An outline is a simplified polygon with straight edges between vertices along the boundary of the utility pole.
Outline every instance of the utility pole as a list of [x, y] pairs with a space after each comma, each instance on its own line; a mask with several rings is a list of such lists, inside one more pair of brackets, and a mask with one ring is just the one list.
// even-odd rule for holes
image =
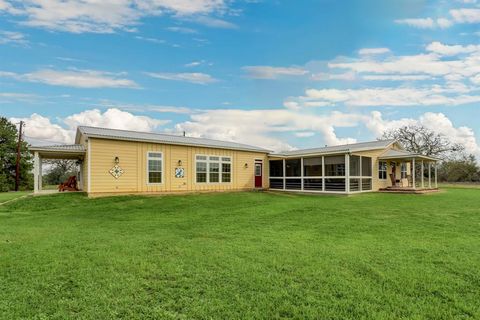
[[19, 190], [20, 180], [20, 168], [21, 150], [22, 134], [22, 130], [24, 125], [24, 121], [20, 121], [19, 130], [18, 142], [17, 149], [16, 168], [16, 174], [15, 187], [15, 191], [17, 191]]

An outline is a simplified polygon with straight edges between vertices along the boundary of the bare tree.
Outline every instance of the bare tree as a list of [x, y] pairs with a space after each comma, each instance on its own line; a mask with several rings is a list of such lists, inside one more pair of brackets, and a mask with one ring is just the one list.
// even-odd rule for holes
[[385, 131], [382, 137], [384, 139], [396, 139], [404, 146], [407, 151], [440, 158], [441, 159], [453, 159], [464, 155], [465, 147], [458, 143], [453, 143], [444, 135], [436, 132], [420, 125], [410, 125], [395, 129]]

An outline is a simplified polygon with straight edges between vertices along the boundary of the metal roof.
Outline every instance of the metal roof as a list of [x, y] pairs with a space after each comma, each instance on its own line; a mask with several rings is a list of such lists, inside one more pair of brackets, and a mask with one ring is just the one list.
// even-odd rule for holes
[[299, 150], [289, 151], [273, 154], [270, 155], [275, 156], [283, 156], [288, 157], [295, 156], [299, 156], [311, 154], [322, 154], [343, 153], [347, 153], [363, 151], [382, 149], [389, 147], [389, 146], [397, 141], [394, 139], [387, 140], [381, 140], [366, 142], [333, 146], [328, 146], [320, 148], [305, 149]]
[[50, 151], [55, 152], [59, 151], [66, 152], [70, 152], [81, 153], [86, 151], [85, 146], [80, 144], [73, 144], [71, 145], [60, 145], [40, 146], [31, 146], [30, 145], [29, 150], [34, 151], [43, 151], [48, 152]]
[[108, 139], [134, 141], [138, 141], [158, 143], [179, 145], [183, 145], [215, 148], [236, 150], [249, 151], [268, 153], [272, 151], [250, 145], [232, 142], [201, 138], [189, 137], [174, 135], [155, 133], [123, 130], [84, 126], [78, 126], [76, 141], [78, 143], [80, 138], [79, 133], [88, 137]]

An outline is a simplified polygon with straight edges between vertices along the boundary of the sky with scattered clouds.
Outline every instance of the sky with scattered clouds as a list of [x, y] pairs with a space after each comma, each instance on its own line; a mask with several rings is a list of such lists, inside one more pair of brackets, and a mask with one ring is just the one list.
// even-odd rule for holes
[[385, 130], [409, 124], [422, 124], [466, 145], [467, 151], [480, 157], [480, 0], [411, 0], [395, 1], [373, 0], [315, 0], [293, 1], [238, 0], [0, 0], [0, 114], [15, 121], [26, 120], [26, 137], [33, 144], [72, 143], [77, 125], [89, 125], [134, 130], [163, 132], [234, 141], [256, 145], [277, 151], [371, 140], [380, 137]]

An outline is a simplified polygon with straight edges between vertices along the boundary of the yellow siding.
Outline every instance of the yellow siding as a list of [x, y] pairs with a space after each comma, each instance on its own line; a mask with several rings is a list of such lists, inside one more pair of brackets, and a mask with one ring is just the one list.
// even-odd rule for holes
[[[378, 157], [390, 149], [401, 150], [403, 149], [396, 143], [389, 147], [389, 148], [377, 150], [373, 150], [353, 153], [355, 155], [365, 156], [373, 158], [372, 159], [373, 166], [373, 170], [372, 191], [377, 191], [382, 188], [385, 188], [392, 185], [390, 178], [390, 174], [392, 169], [391, 164], [392, 161], [387, 161], [387, 179], [383, 180], [384, 179], [379, 179], [379, 172], [378, 168], [379, 166], [379, 162]], [[400, 163], [397, 163], [396, 171], [396, 175], [399, 179], [401, 175]], [[407, 170], [411, 167], [408, 165]]]
[[[255, 159], [262, 159], [264, 164], [263, 187], [269, 187], [267, 178], [268, 168], [267, 153], [261, 153], [197, 147], [170, 145], [140, 142], [134, 142], [92, 138], [89, 140], [90, 146], [91, 168], [90, 176], [91, 182], [91, 193], [145, 193], [168, 192], [213, 191], [220, 191], [250, 189], [254, 188], [254, 167]], [[232, 158], [232, 181], [228, 183], [195, 183], [195, 158], [197, 154], [228, 156]], [[147, 184], [147, 151], [157, 151], [163, 153], [163, 184]], [[124, 171], [123, 175], [116, 180], [108, 171], [115, 165], [114, 160], [117, 155], [120, 159], [119, 165]], [[178, 165], [179, 159], [185, 171], [185, 178], [175, 178], [175, 169]]]

